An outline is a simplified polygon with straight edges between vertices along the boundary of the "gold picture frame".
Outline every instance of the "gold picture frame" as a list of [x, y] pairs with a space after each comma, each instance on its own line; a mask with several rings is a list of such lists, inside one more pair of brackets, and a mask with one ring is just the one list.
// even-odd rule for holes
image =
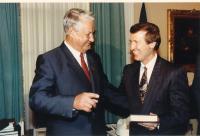
[[200, 47], [200, 10], [182, 10], [168, 9], [167, 12], [167, 31], [168, 39], [167, 37], [168, 43], [168, 59], [169, 61], [185, 67], [186, 71], [190, 72], [194, 72], [195, 65], [196, 61], [196, 57], [198, 49], [196, 48]]

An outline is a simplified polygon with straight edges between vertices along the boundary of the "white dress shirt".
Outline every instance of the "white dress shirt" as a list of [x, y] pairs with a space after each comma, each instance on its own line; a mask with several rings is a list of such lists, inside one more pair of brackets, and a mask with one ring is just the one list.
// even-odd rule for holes
[[[74, 49], [70, 44], [65, 41], [64, 42], [65, 44], [68, 48], [79, 64], [81, 67], [81, 63], [80, 52]], [[86, 53], [83, 53], [84, 59], [85, 60], [87, 67], [88, 65], [88, 63]], [[89, 68], [89, 67], [88, 66], [88, 68]]]
[[147, 82], [149, 83], [150, 78], [154, 67], [157, 59], [157, 54], [155, 54], [155, 55], [150, 61], [150, 62], [145, 65], [141, 62], [140, 71], [139, 82], [139, 84], [142, 77], [144, 71], [144, 67], [148, 68], [147, 69]]

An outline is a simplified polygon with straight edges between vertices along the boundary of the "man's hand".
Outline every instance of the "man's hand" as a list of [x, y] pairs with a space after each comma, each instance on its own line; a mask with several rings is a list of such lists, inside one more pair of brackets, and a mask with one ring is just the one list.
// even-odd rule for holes
[[95, 109], [97, 102], [98, 104], [98, 101], [99, 95], [94, 93], [83, 92], [83, 93], [77, 95], [74, 100], [73, 107], [74, 109], [78, 110], [82, 110], [87, 112], [91, 112], [94, 107]]
[[[150, 130], [151, 131], [156, 129], [159, 125], [159, 120], [158, 118], [158, 122], [154, 123], [137, 123], [140, 125]], [[149, 114], [151, 115], [155, 115], [157, 114], [151, 113]]]

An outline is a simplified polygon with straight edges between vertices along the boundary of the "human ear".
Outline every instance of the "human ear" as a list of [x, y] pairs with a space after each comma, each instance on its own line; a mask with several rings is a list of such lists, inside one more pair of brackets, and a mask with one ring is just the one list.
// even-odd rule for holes
[[149, 44], [150, 48], [154, 49], [155, 45], [156, 47], [156, 42], [153, 42]]
[[77, 36], [77, 32], [75, 28], [73, 27], [72, 26], [69, 30], [71, 35], [73, 36]]

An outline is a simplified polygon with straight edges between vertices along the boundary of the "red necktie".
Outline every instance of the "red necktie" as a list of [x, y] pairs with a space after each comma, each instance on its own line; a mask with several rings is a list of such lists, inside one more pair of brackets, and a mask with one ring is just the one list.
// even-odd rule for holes
[[90, 81], [90, 76], [88, 68], [84, 59], [83, 53], [80, 53], [81, 63], [82, 68], [85, 74]]

